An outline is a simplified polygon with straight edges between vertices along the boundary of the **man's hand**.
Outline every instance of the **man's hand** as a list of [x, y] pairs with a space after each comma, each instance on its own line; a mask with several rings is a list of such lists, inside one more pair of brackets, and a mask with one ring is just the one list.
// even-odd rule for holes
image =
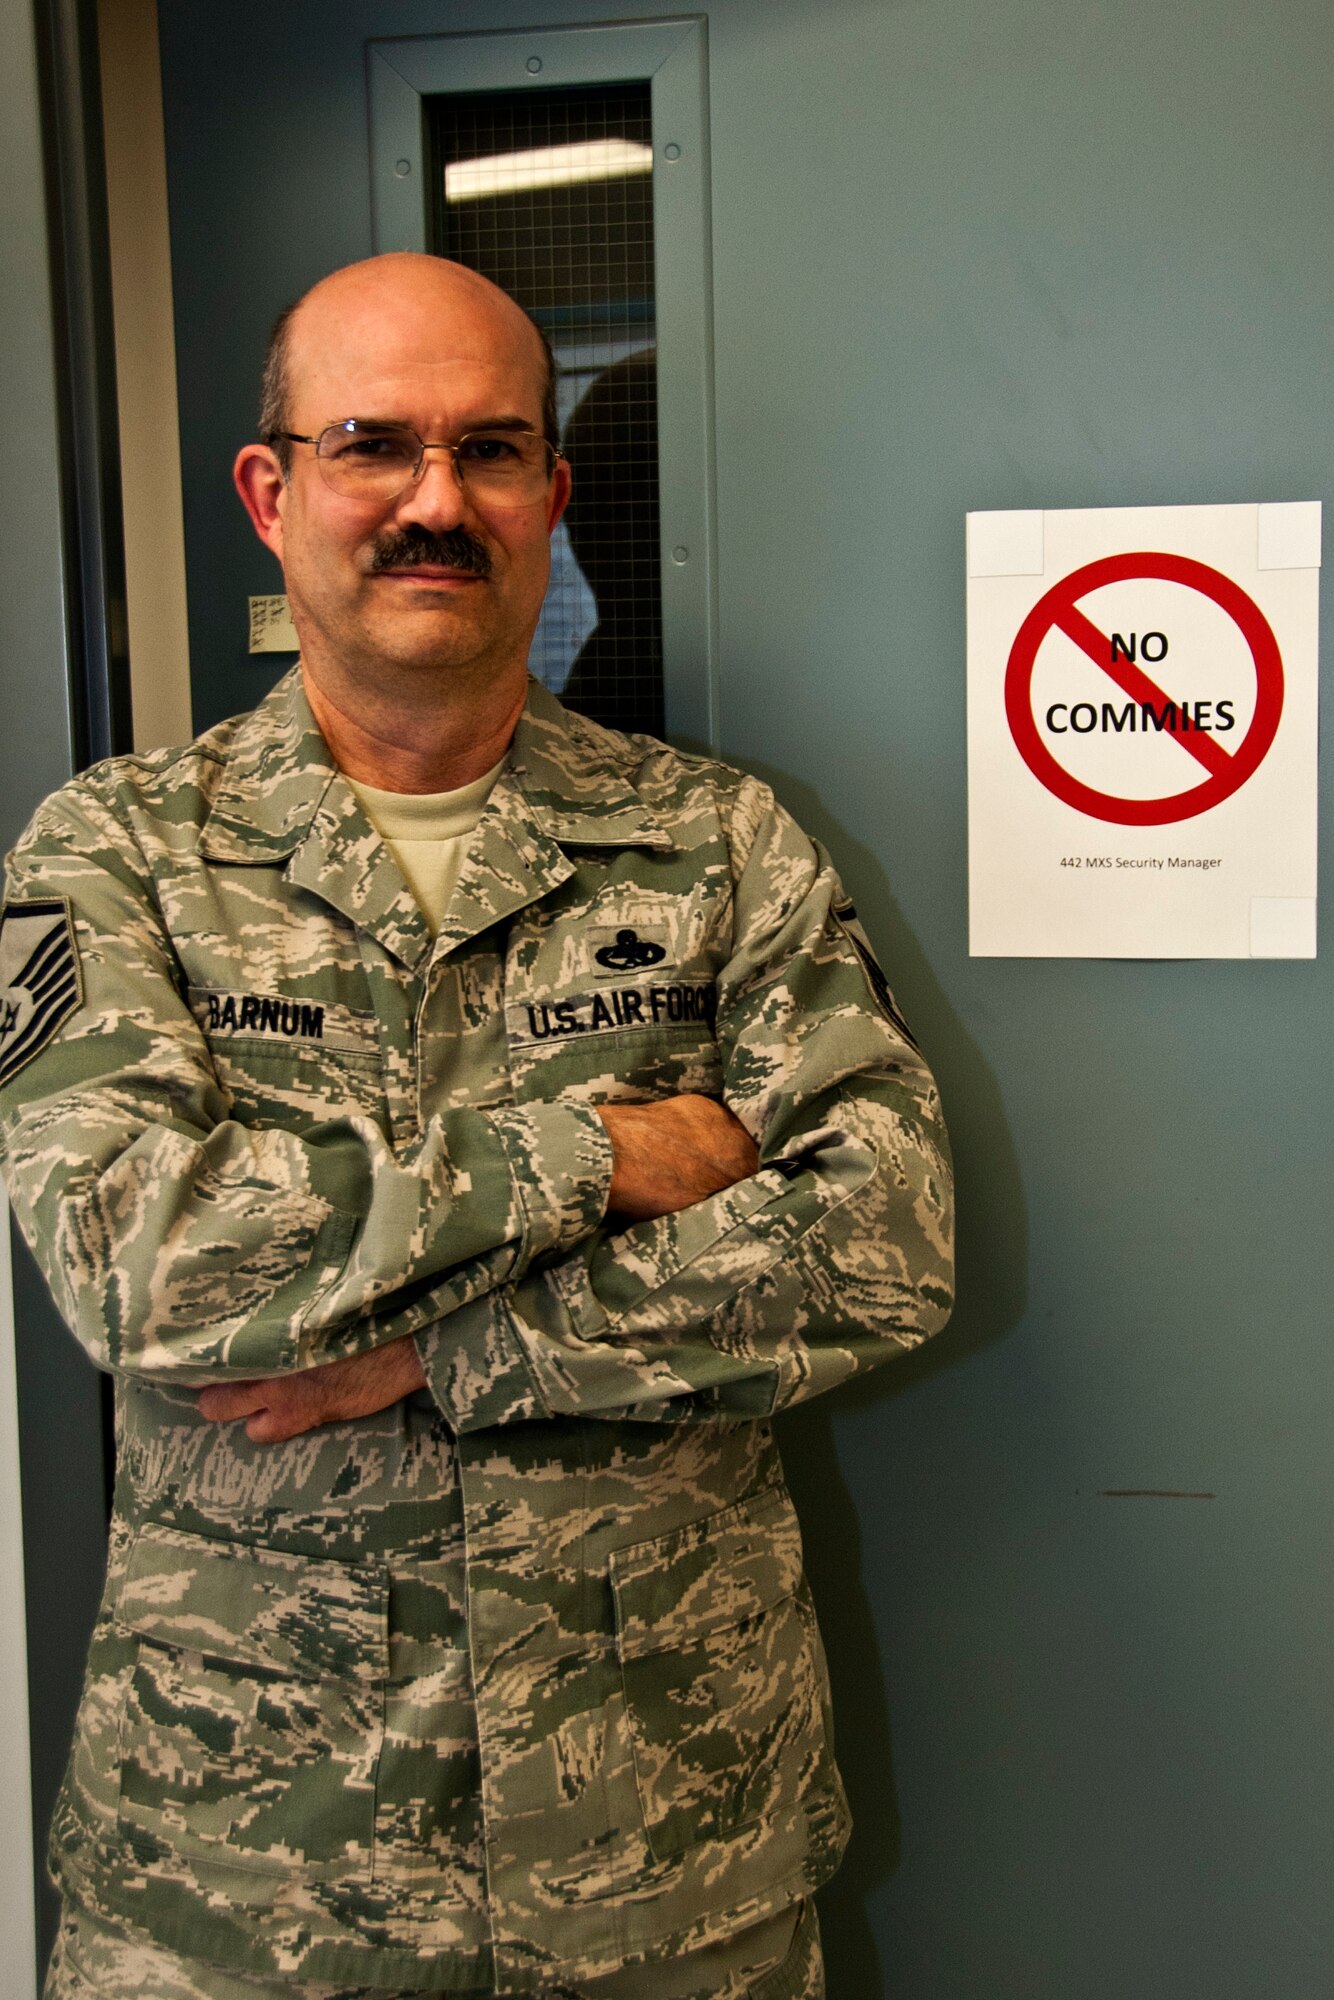
[[256, 1442], [281, 1442], [323, 1425], [375, 1414], [425, 1386], [426, 1380], [412, 1336], [404, 1336], [383, 1346], [349, 1358], [271, 1379], [235, 1382], [204, 1389], [197, 1398], [202, 1415], [213, 1421], [224, 1422], [246, 1417], [246, 1434]]
[[688, 1094], [640, 1105], [605, 1104], [597, 1108], [613, 1144], [614, 1160], [608, 1210], [635, 1220], [648, 1220], [684, 1209], [758, 1171], [757, 1148], [742, 1123], [721, 1103], [701, 1095]]

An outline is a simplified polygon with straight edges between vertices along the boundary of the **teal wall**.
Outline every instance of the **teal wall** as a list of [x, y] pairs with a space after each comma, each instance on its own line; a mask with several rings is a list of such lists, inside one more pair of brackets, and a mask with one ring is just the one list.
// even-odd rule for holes
[[[966, 955], [963, 524], [966, 509], [1327, 498], [1333, 445], [1332, 10], [1326, 0], [959, 0], [717, 0], [710, 13], [723, 750], [763, 773], [836, 855], [944, 1084], [962, 1183], [962, 1304], [951, 1332], [880, 1380], [790, 1420], [784, 1440], [831, 1652], [843, 1755], [859, 1825], [849, 1868], [824, 1899], [833, 2000], [1323, 2000], [1331, 1989], [1330, 1475], [1334, 1396], [1329, 1235], [1331, 963], [971, 962]], [[245, 592], [275, 587], [227, 486], [226, 461], [249, 429], [262, 334], [279, 305], [319, 273], [370, 248], [362, 46], [365, 37], [579, 21], [578, 1], [162, 0], [198, 720], [250, 703], [268, 679], [242, 655]], [[1126, 1487], [1209, 1493], [1212, 1499], [1109, 1499]]]

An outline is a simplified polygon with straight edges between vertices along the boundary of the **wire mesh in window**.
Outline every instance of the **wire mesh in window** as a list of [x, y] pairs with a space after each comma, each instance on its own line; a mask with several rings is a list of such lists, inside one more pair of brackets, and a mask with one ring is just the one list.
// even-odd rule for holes
[[551, 582], [529, 660], [534, 673], [572, 707], [614, 727], [662, 733], [663, 717], [650, 86], [645, 83], [431, 98], [432, 144], [442, 180], [436, 248], [502, 285], [541, 325], [556, 353], [558, 421], [574, 479], [570, 506], [553, 540]]

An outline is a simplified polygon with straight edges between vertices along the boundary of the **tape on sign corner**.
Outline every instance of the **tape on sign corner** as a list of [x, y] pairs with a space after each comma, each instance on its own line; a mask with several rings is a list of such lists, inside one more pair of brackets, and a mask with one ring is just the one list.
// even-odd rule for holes
[[1318, 569], [1321, 565], [1322, 508], [1320, 502], [1296, 502], [1292, 503], [1263, 503], [1257, 506], [1257, 570], [1294, 569]]
[[1010, 510], [971, 513], [966, 516], [967, 572], [969, 577], [999, 577], [1017, 575], [1042, 575], [1044, 570], [1044, 518], [1041, 510]]
[[1299, 897], [1255, 897], [1250, 902], [1250, 954], [1252, 958], [1315, 959], [1317, 942], [1316, 899]]

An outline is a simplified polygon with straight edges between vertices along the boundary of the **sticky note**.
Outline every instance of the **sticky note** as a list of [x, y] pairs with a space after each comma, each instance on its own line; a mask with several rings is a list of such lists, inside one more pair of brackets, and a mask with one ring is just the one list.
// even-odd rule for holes
[[299, 641], [290, 617], [287, 597], [282, 594], [249, 596], [249, 653], [299, 652]]

